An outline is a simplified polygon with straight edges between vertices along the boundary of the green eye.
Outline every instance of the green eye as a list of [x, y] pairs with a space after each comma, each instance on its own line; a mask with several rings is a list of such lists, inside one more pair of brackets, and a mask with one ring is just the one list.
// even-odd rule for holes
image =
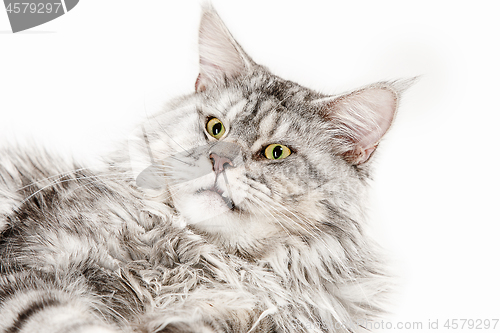
[[225, 132], [225, 128], [221, 121], [219, 119], [215, 118], [211, 118], [208, 122], [206, 126], [206, 128], [209, 134], [213, 137], [217, 139], [218, 139], [223, 136]]
[[267, 146], [264, 152], [265, 157], [272, 160], [283, 159], [287, 157], [291, 154], [291, 152], [289, 148], [283, 145], [279, 144], [272, 144], [268, 146]]

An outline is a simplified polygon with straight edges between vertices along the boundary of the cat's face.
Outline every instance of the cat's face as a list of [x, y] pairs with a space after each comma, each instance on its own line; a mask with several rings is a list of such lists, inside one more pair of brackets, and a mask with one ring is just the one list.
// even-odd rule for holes
[[232, 38], [214, 11], [204, 12], [200, 32], [200, 75], [196, 83], [196, 93], [181, 100], [157, 118], [156, 138], [152, 146], [163, 166], [168, 191], [174, 205], [186, 223], [195, 230], [212, 237], [241, 252], [260, 252], [264, 244], [294, 235], [303, 238], [315, 237], [334, 210], [356, 219], [363, 213], [358, 201], [362, 195], [367, 161], [391, 123], [397, 104], [397, 91], [388, 84], [377, 84], [339, 97], [327, 97], [273, 75], [250, 59]]
[[169, 188], [175, 205], [188, 224], [199, 230], [222, 236], [233, 242], [254, 242], [258, 239], [281, 236], [307, 234], [313, 231], [318, 220], [324, 219], [327, 213], [326, 208], [321, 202], [340, 186], [338, 197], [342, 196], [341, 187], [353, 187], [345, 182], [351, 179], [338, 176], [353, 173], [348, 164], [336, 154], [332, 145], [333, 133], [329, 124], [320, 113], [321, 109], [314, 102], [319, 96], [308, 90], [261, 71], [255, 73], [251, 81], [203, 92], [195, 98], [196, 107], [185, 109], [183, 115], [175, 115], [176, 130], [167, 130], [177, 153], [167, 160]]

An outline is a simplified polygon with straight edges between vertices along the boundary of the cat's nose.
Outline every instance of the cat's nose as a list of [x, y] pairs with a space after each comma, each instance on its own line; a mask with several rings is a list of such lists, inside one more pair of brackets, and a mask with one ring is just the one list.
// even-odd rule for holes
[[215, 173], [218, 174], [224, 171], [225, 168], [230, 167], [228, 166], [234, 167], [233, 163], [232, 162], [229, 158], [222, 156], [220, 156], [214, 153], [210, 153], [209, 157], [212, 163], [212, 168]]

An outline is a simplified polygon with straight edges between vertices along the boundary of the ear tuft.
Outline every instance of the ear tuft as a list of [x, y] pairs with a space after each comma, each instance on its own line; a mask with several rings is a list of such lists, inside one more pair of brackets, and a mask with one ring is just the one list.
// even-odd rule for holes
[[233, 38], [215, 10], [210, 5], [204, 5], [199, 32], [200, 72], [196, 82], [195, 87], [197, 92], [204, 91], [208, 86], [215, 85], [237, 76], [249, 70], [252, 64], [251, 60]]

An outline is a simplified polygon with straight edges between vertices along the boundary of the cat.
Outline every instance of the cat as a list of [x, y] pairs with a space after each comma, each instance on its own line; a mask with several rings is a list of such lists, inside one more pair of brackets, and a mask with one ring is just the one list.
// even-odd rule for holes
[[199, 33], [200, 70], [193, 93], [170, 102], [163, 110], [141, 126], [140, 133], [107, 158], [107, 168], [95, 170], [68, 163], [43, 151], [3, 149], [0, 158], [0, 332], [363, 332], [365, 321], [376, 319], [384, 311], [392, 283], [377, 245], [366, 234], [365, 198], [370, 179], [372, 158], [380, 141], [393, 122], [401, 95], [413, 80], [402, 80], [372, 84], [344, 94], [327, 96], [276, 76], [253, 61], [231, 35], [213, 8], [204, 6]]

